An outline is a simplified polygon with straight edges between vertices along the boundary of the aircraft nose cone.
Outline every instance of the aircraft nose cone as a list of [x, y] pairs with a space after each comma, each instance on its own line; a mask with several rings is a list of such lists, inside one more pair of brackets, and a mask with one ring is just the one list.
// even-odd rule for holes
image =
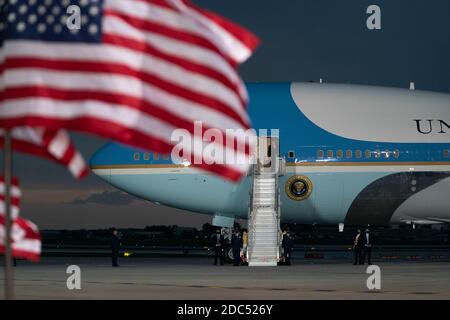
[[111, 181], [111, 170], [113, 166], [119, 164], [119, 160], [123, 158], [121, 151], [125, 148], [120, 145], [115, 143], [108, 143], [102, 147], [94, 153], [90, 160], [89, 165], [93, 173], [100, 177], [102, 179], [110, 183]]
[[102, 167], [104, 167], [108, 165], [111, 165], [111, 160], [110, 153], [109, 148], [110, 150], [109, 144], [106, 144], [95, 152], [92, 156], [89, 162], [90, 167], [93, 171]]

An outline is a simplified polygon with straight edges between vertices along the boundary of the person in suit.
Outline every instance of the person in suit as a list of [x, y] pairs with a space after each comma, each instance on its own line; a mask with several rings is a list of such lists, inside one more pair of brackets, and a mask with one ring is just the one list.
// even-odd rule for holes
[[284, 230], [282, 233], [281, 244], [282, 252], [281, 259], [282, 264], [285, 264], [286, 260], [286, 256], [287, 252], [286, 247], [287, 249], [287, 230]]
[[354, 262], [353, 265], [355, 265], [362, 264], [363, 244], [363, 237], [359, 228], [357, 231], [357, 233], [354, 239], [353, 248], [355, 256]]
[[239, 266], [241, 261], [240, 253], [243, 245], [242, 237], [239, 230], [237, 229], [236, 229], [232, 236], [231, 242], [233, 253], [234, 262], [234, 266]]
[[119, 267], [118, 260], [119, 253], [120, 247], [120, 241], [118, 236], [118, 232], [116, 229], [112, 229], [111, 247], [112, 253], [112, 266], [115, 267]]
[[284, 262], [285, 265], [291, 265], [291, 259], [293, 244], [294, 243], [293, 236], [290, 232], [286, 231], [283, 234], [282, 243]]
[[368, 265], [370, 265], [372, 264], [371, 257], [372, 252], [373, 236], [370, 232], [369, 228], [367, 228], [362, 236], [363, 237], [363, 241], [362, 242], [364, 251], [363, 258], [360, 264], [364, 264], [367, 256], [367, 259]]
[[214, 260], [214, 265], [217, 265], [218, 260], [220, 260], [220, 265], [223, 265], [224, 261], [224, 250], [225, 240], [221, 229], [217, 229], [219, 230], [216, 230], [216, 234], [213, 236], [214, 240], [215, 255]]
[[243, 258], [244, 262], [247, 262], [247, 257], [248, 239], [248, 231], [247, 229], [243, 229], [242, 235], [242, 239], [243, 245], [242, 254], [241, 254]]

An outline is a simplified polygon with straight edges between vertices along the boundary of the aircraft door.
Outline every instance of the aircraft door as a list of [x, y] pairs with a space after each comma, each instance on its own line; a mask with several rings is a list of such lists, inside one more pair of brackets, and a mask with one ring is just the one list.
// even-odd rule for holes
[[277, 160], [279, 156], [279, 137], [258, 137], [258, 171], [261, 172], [274, 172], [274, 173], [278, 171], [278, 162]]

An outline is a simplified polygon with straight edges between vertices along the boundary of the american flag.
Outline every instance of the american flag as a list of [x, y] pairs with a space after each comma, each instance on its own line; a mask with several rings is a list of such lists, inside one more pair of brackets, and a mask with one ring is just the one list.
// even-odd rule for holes
[[[57, 130], [48, 130], [43, 128], [21, 127], [15, 127], [11, 132], [13, 149], [26, 153], [51, 159], [67, 167], [67, 168], [75, 178], [81, 178], [87, 175], [89, 171], [86, 163], [81, 154], [76, 149], [72, 143], [68, 134], [65, 130], [61, 129]], [[0, 130], [0, 146], [3, 146], [3, 130]]]
[[[27, 259], [33, 261], [39, 261], [41, 250], [41, 237], [36, 225], [30, 221], [19, 216], [19, 212], [21, 193], [18, 179], [14, 177], [12, 180], [11, 196], [12, 218], [12, 227], [10, 236], [12, 248], [12, 253], [14, 257]], [[5, 249], [5, 213], [5, 203], [4, 205], [5, 191], [4, 178], [0, 177], [0, 246], [0, 253], [4, 253]]]
[[[202, 157], [195, 145], [202, 142], [203, 134], [209, 129], [217, 129], [227, 138], [226, 129], [234, 129], [237, 135], [231, 137], [233, 143], [217, 143], [218, 152], [234, 153], [238, 159], [250, 157], [252, 146], [245, 131], [251, 127], [246, 108], [248, 98], [245, 87], [236, 71], [237, 65], [249, 58], [259, 41], [253, 34], [223, 18], [199, 8], [187, 0], [11, 0], [7, 2], [0, 0], [0, 46], [0, 127], [28, 126], [58, 129], [65, 128], [92, 133], [145, 149], [151, 149], [161, 153], [170, 153], [175, 143], [170, 137], [176, 128], [187, 129], [193, 136], [192, 147], [182, 151], [187, 159]], [[208, 165], [204, 160], [195, 165], [236, 181], [247, 171], [248, 162]], [[194, 121], [203, 121], [202, 133], [194, 132]], [[67, 14], [67, 9], [73, 5], [80, 9], [80, 15]], [[80, 29], [75, 28], [79, 16]]]
[[[21, 191], [19, 187], [19, 183], [18, 178], [14, 177], [11, 182], [11, 218], [12, 220], [16, 219], [19, 215], [20, 207], [21, 195]], [[5, 211], [5, 188], [4, 177], [0, 175], [0, 215], [4, 215]]]

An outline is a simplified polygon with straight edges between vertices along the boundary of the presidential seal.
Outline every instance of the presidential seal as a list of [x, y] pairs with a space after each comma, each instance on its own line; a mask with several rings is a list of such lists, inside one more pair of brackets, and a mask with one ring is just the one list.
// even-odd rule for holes
[[290, 199], [297, 201], [301, 201], [307, 199], [310, 195], [313, 189], [312, 182], [308, 177], [304, 176], [293, 176], [286, 182], [285, 189], [286, 193]]

